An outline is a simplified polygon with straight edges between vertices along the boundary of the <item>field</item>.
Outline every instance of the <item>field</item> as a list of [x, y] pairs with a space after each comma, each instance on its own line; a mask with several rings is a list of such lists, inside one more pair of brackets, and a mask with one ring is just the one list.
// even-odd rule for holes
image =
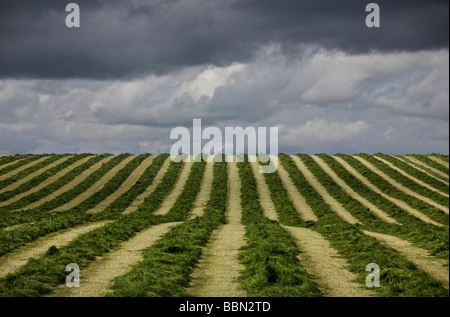
[[[393, 156], [383, 154], [333, 155], [280, 154], [277, 173], [259, 174], [259, 162], [175, 163], [168, 155], [51, 154], [0, 156], [0, 297], [40, 296], [187, 297], [367, 297], [449, 297], [449, 156], [441, 154]], [[71, 272], [65, 269], [70, 262], [80, 267], [80, 287], [66, 287], [66, 278]], [[367, 287], [374, 276], [366, 267], [372, 263], [379, 267], [379, 287]]]

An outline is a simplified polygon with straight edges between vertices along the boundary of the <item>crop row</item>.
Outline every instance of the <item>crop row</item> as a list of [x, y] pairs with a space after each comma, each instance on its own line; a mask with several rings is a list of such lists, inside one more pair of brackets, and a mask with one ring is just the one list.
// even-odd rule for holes
[[382, 154], [377, 154], [376, 156], [380, 157], [385, 160], [414, 177], [420, 180], [441, 191], [445, 192], [449, 192], [449, 185], [437, 180], [420, 170], [413, 167], [402, 161], [398, 159], [393, 156]]
[[[357, 154], [372, 164], [391, 178], [406, 187], [421, 195], [422, 195], [431, 199], [437, 203], [444, 206], [449, 205], [449, 198], [442, 195], [436, 192], [422, 186], [405, 176], [397, 172], [393, 169], [386, 165], [385, 163], [378, 160], [374, 157], [366, 154]], [[441, 191], [448, 192], [449, 188], [448, 186], [444, 186], [441, 182], [441, 187], [438, 187]]]
[[[82, 270], [97, 257], [118, 247], [120, 243], [127, 240], [143, 229], [159, 223], [167, 222], [167, 217], [156, 216], [151, 214], [158, 207], [174, 186], [183, 164], [171, 162], [169, 169], [164, 176], [161, 182], [150, 195], [147, 206], [132, 213], [120, 216], [116, 220], [97, 229], [82, 235], [72, 241], [67, 245], [36, 259], [30, 261], [16, 272], [0, 280], [0, 296], [38, 296], [50, 293], [52, 289], [65, 281], [65, 266], [69, 263], [77, 263]], [[72, 212], [64, 212], [70, 217], [71, 213], [73, 217], [84, 217], [95, 218], [96, 214], [88, 216], [76, 210]]]
[[[0, 194], [0, 201], [2, 202], [12, 198], [33, 188], [37, 186], [50, 177], [53, 176], [62, 170], [89, 155], [85, 154], [80, 154], [69, 158], [56, 166], [55, 166], [50, 169], [43, 172], [17, 187], [15, 189], [6, 191]], [[40, 169], [43, 166], [39, 166]], [[42, 165], [44, 166], [48, 164]]]
[[367, 275], [365, 268], [368, 263], [377, 263], [380, 268], [380, 277], [384, 280], [383, 287], [374, 289], [383, 296], [433, 296], [448, 296], [448, 291], [438, 287], [439, 284], [423, 272], [415, 268], [413, 264], [391, 249], [381, 244], [371, 237], [362, 232], [359, 225], [351, 225], [345, 222], [334, 213], [319, 194], [311, 187], [290, 157], [280, 153], [279, 158], [284, 167], [289, 173], [298, 190], [303, 196], [318, 218], [317, 222], [308, 227], [316, 231], [326, 238], [330, 243], [349, 263], [349, 270], [357, 275], [357, 281], [364, 286]]
[[[25, 169], [11, 176], [4, 180], [0, 181], [0, 189], [2, 189], [16, 182], [32, 173], [37, 171], [42, 168], [68, 155], [52, 155], [50, 156], [49, 156], [44, 160]], [[17, 163], [18, 164], [21, 162]]]
[[425, 202], [414, 196], [408, 195], [396, 188], [387, 181], [372, 171], [359, 161], [353, 157], [348, 155], [338, 154], [337, 156], [341, 158], [351, 165], [355, 169], [361, 174], [365, 176], [372, 184], [376, 184], [377, 187], [381, 189], [385, 193], [391, 197], [398, 199], [405, 202], [411, 207], [421, 212], [437, 222], [448, 226], [449, 222], [449, 218], [448, 215], [444, 214], [442, 210], [432, 206]]
[[412, 154], [408, 156], [410, 156], [417, 159], [418, 160], [423, 162], [427, 165], [444, 173], [448, 174], [449, 170], [449, 169], [440, 164], [429, 158], [425, 155]]

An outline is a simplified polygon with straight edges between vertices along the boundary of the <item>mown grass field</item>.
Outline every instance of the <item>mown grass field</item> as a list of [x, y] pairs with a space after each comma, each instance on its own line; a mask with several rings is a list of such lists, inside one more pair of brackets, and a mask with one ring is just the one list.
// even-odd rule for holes
[[[449, 156], [440, 154], [395, 156], [382, 154], [334, 155], [280, 155], [277, 173], [260, 174], [258, 162], [213, 163], [201, 162], [194, 163], [172, 162], [169, 155], [53, 154], [0, 156], [0, 296], [84, 296], [133, 296], [292, 297], [420, 297], [448, 297], [449, 290]], [[69, 262], [80, 266], [80, 287], [69, 288], [65, 285]], [[366, 266], [371, 263], [379, 265], [380, 287], [368, 287]]]

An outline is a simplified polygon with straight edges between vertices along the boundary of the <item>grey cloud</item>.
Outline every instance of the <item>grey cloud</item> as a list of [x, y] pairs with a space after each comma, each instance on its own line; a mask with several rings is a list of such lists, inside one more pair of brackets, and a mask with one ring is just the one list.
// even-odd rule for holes
[[89, 81], [85, 80], [0, 80], [0, 153], [53, 152], [134, 152], [168, 152], [173, 141], [169, 137], [171, 129], [177, 126], [192, 127], [192, 118], [201, 118], [203, 127], [216, 126], [222, 129], [226, 126], [279, 126], [280, 150], [288, 153], [303, 152], [312, 154], [320, 152], [334, 153], [383, 152], [394, 154], [439, 152], [448, 153], [448, 87], [448, 66], [448, 50], [422, 52], [352, 55], [334, 51], [319, 51], [300, 61], [290, 61], [276, 47], [266, 48], [266, 53], [250, 63], [220, 67], [202, 66], [189, 68], [163, 76], [150, 75], [132, 80]]
[[317, 0], [237, 0], [203, 1], [199, 0], [159, 1], [78, 0], [82, 13], [82, 28], [74, 30], [65, 27], [65, 3], [55, 0], [36, 1], [14, 0], [3, 0], [0, 5], [0, 78], [61, 78], [126, 79], [136, 76], [145, 76], [149, 73], [165, 74], [188, 67], [207, 64], [222, 66], [235, 62], [248, 63], [257, 57], [262, 47], [276, 43], [282, 47], [282, 52], [290, 58], [297, 58], [304, 53], [300, 48], [307, 44], [359, 54], [377, 50], [385, 52], [448, 48], [448, 1], [377, 0], [382, 10], [382, 28], [369, 30], [363, 23], [367, 14], [364, 9], [367, 3], [356, 0], [331, 1]]

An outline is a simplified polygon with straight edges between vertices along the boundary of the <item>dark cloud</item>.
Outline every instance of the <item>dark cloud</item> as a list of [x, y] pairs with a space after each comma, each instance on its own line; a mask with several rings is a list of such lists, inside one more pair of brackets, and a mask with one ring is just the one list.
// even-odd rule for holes
[[16, 79], [0, 80], [0, 153], [101, 152], [161, 153], [168, 152], [174, 141], [169, 138], [171, 129], [177, 126], [191, 128], [193, 118], [202, 118], [202, 127], [215, 126], [224, 131], [224, 127], [279, 127], [279, 139], [280, 151], [290, 153], [370, 153], [383, 152], [391, 154], [422, 153], [438, 152], [449, 154], [449, 92], [449, 69], [448, 50], [356, 55], [321, 50], [300, 61], [287, 63], [287, 58], [276, 48], [269, 48], [252, 62], [224, 67], [201, 66], [188, 68], [163, 76], [150, 75], [132, 80], [70, 80]]
[[375, 50], [384, 52], [401, 51], [415, 51], [448, 47], [449, 35], [448, 1], [421, 1], [417, 0], [375, 1], [381, 8], [381, 28], [368, 29], [365, 25], [365, 5], [371, 1], [349, 0], [334, 1], [314, 0], [235, 0], [203, 1], [199, 0], [163, 1], [76, 0], [81, 9], [81, 29], [69, 29], [65, 27], [65, 5], [72, 1], [48, 0], [41, 1], [25, 0], [1, 0], [0, 5], [0, 78], [91, 78], [95, 79], [126, 78], [145, 75], [149, 73], [164, 74], [190, 66], [209, 64], [221, 66], [234, 62], [248, 62], [258, 56], [260, 48], [272, 44], [280, 44], [285, 55], [299, 56], [299, 49], [305, 45], [315, 45], [330, 49], [338, 49], [350, 53], [365, 53]]

